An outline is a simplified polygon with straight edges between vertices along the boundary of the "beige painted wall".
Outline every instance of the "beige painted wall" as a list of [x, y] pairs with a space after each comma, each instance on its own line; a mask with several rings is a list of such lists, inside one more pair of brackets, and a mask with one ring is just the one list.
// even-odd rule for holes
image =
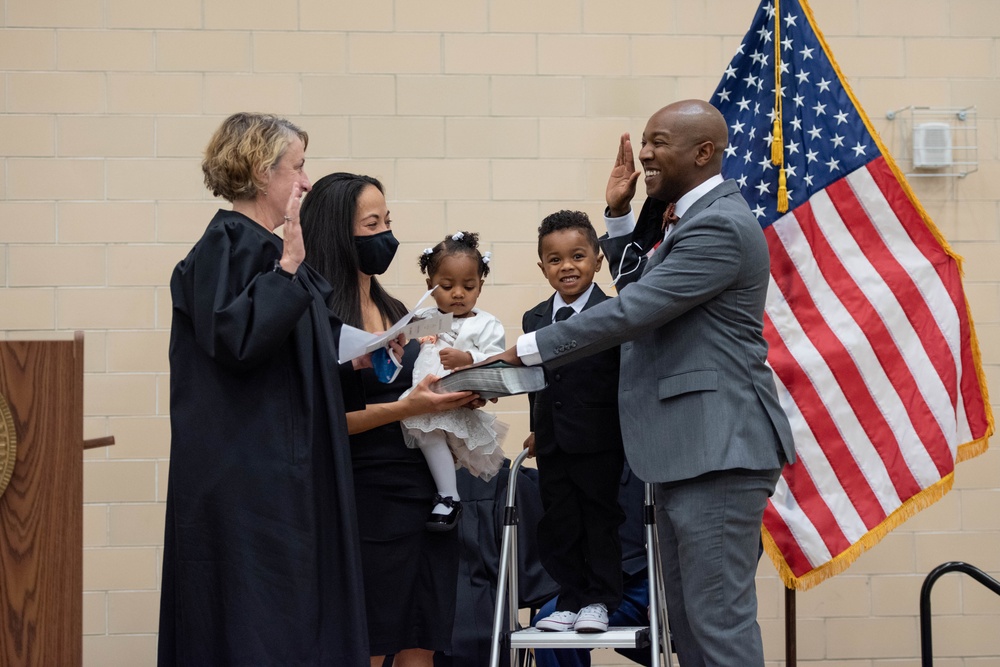
[[[458, 227], [479, 231], [496, 258], [481, 304], [506, 322], [512, 338], [523, 311], [548, 294], [535, 265], [534, 230], [542, 216], [561, 207], [581, 208], [599, 221], [606, 175], [621, 131], [640, 132], [649, 113], [674, 99], [709, 96], [750, 21], [758, 0], [271, 0], [176, 0], [154, 3], [131, 0], [0, 0], [0, 337], [45, 337], [80, 329], [86, 332], [86, 437], [114, 434], [118, 445], [85, 455], [84, 649], [86, 666], [154, 665], [165, 486], [169, 451], [167, 339], [170, 322], [169, 275], [218, 206], [200, 184], [199, 153], [221, 118], [237, 110], [266, 110], [289, 116], [311, 134], [307, 168], [313, 179], [337, 169], [367, 172], [385, 180], [402, 248], [389, 280], [396, 294], [409, 301], [422, 290], [415, 262], [420, 249]], [[816, 19], [875, 126], [895, 146], [885, 111], [909, 105], [978, 106], [979, 171], [962, 180], [918, 179], [913, 186], [951, 244], [965, 256], [966, 282], [994, 400], [1000, 395], [1000, 242], [998, 127], [1000, 115], [1000, 3], [993, 0], [814, 0]], [[917, 594], [924, 573], [945, 560], [966, 559], [1000, 577], [1000, 454], [995, 450], [959, 467], [955, 491], [891, 535], [844, 574], [798, 597], [800, 663], [830, 667], [900, 667], [918, 664]], [[940, 582], [934, 599], [940, 667], [1000, 665], [1000, 599], [953, 575]], [[782, 589], [769, 562], [759, 568], [760, 612], [768, 659], [778, 665], [783, 655]], [[525, 402], [509, 399], [498, 407], [513, 425], [512, 454], [526, 429]], [[625, 664], [612, 653], [601, 653], [598, 663]]]

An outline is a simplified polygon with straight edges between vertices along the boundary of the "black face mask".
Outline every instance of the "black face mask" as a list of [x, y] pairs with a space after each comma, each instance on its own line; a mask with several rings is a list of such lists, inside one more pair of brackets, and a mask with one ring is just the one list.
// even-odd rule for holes
[[393, 259], [399, 244], [390, 230], [379, 234], [367, 236], [354, 236], [354, 243], [359, 259], [359, 268], [362, 273], [369, 275], [381, 275], [387, 270]]

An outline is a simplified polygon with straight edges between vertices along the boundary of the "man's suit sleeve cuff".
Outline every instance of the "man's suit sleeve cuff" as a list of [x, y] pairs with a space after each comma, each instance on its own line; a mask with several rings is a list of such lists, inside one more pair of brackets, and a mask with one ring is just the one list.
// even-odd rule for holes
[[518, 356], [525, 365], [530, 366], [541, 364], [542, 358], [539, 352], [535, 338], [535, 331], [522, 335], [517, 339], [516, 348]]

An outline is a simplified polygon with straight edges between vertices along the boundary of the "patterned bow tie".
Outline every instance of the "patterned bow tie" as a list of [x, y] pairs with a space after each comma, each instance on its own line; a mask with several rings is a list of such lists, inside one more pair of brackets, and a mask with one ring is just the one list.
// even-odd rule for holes
[[669, 203], [663, 215], [661, 226], [661, 231], [665, 230], [669, 224], [676, 223], [680, 218], [675, 215], [675, 203]]

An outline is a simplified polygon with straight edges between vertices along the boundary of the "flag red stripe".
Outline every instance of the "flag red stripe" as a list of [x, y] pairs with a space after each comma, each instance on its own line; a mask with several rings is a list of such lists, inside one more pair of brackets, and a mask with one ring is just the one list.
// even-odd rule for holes
[[[895, 341], [878, 312], [842, 263], [815, 221], [812, 206], [806, 205], [796, 210], [795, 218], [799, 221], [816, 262], [831, 290], [848, 311], [868, 340], [883, 370], [903, 403], [909, 420], [920, 441], [928, 451], [940, 474], [942, 464], [950, 467], [952, 458], [947, 437], [933, 414]], [[852, 225], [862, 225], [866, 219], [863, 213], [852, 209]], [[839, 204], [835, 201], [834, 205], [841, 211], [848, 207], [844, 201]], [[900, 463], [906, 464], [900, 452]]]
[[[818, 311], [814, 300], [779, 239], [775, 235], [774, 242], [769, 243], [773, 278], [792, 310], [802, 330], [822, 356], [866, 435], [888, 471], [890, 480], [900, 498], [905, 499], [920, 491], [920, 487], [900, 454], [900, 447], [891, 428], [870, 394], [854, 361], [846, 348]], [[844, 445], [842, 455], [849, 458], [853, 465], [847, 466], [841, 455], [831, 451], [829, 438], [835, 433], [838, 441], [844, 441], [831, 418], [831, 430], [816, 432], [816, 437], [828, 454], [831, 464], [869, 529], [885, 518], [884, 512], [849, 450]], [[796, 219], [810, 206], [808, 202], [796, 209]], [[863, 495], [858, 495], [862, 488], [867, 492]]]
[[[798, 407], [807, 425], [826, 452], [831, 467], [868, 528], [886, 518], [880, 504], [863, 477], [833, 421], [811, 382], [777, 333], [771, 320], [765, 312], [764, 335], [768, 342], [772, 367]], [[803, 465], [799, 462], [785, 467], [783, 476], [801, 509], [808, 517], [831, 553], [835, 554], [846, 550], [851, 544]]]
[[799, 577], [813, 569], [813, 565], [799, 545], [789, 528], [773, 504], [769, 502], [765, 509], [763, 522], [794, 576]]
[[981, 438], [987, 433], [988, 425], [984, 399], [971, 349], [971, 333], [969, 317], [957, 265], [945, 252], [911, 201], [901, 189], [897, 180], [884, 159], [880, 157], [868, 165], [869, 172], [899, 220], [918, 248], [933, 266], [953, 301], [960, 323], [961, 361], [962, 368], [968, 370], [962, 374], [961, 389], [967, 421], [974, 438]]

